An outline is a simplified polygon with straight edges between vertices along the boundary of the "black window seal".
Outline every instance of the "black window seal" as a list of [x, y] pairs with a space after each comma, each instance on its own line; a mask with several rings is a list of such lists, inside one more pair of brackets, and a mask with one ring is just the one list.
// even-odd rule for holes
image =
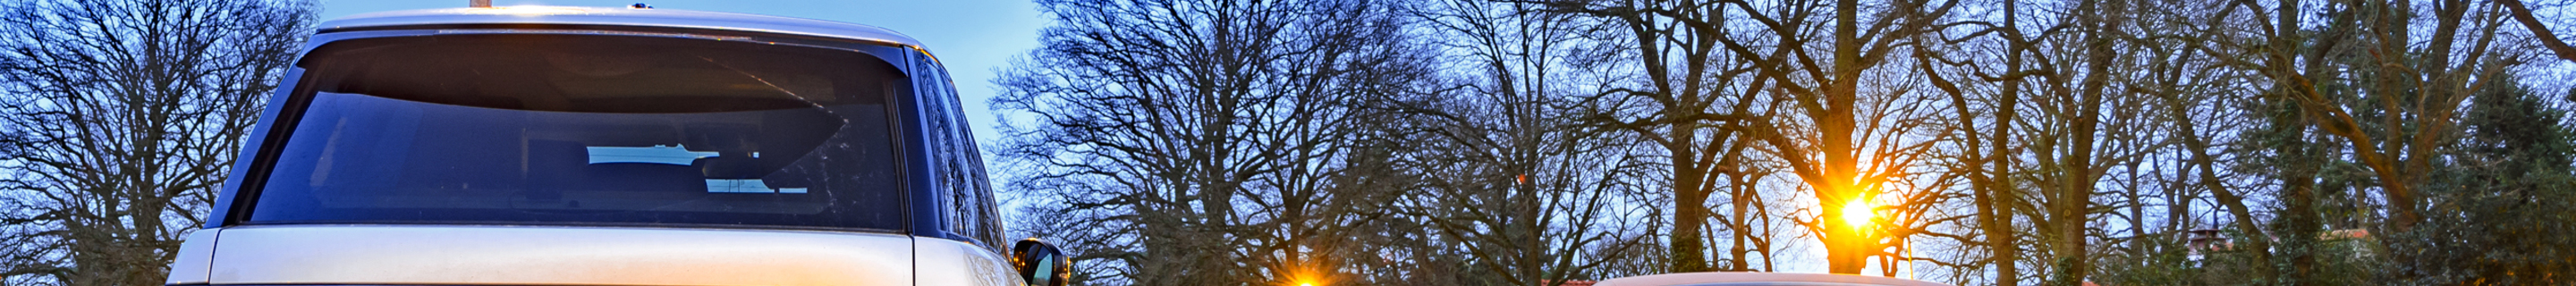
[[318, 30], [317, 34], [369, 31], [415, 30], [554, 30], [668, 34], [745, 37], [775, 41], [855, 43], [891, 47], [919, 49], [912, 45], [897, 42], [835, 37], [710, 28], [695, 28], [637, 25], [591, 24], [510, 24], [488, 23], [464, 23], [462, 24], [421, 24], [324, 28]]
[[[905, 64], [894, 64], [894, 56], [882, 51], [865, 50], [864, 45], [921, 52], [919, 47], [887, 42], [727, 30], [645, 26], [534, 24], [439, 24], [435, 25], [409, 25], [322, 29], [315, 34], [287, 68], [301, 75], [288, 83], [294, 89], [272, 97], [271, 108], [281, 108], [274, 119], [264, 119], [267, 131], [247, 170], [233, 170], [246, 173], [235, 188], [228, 191], [232, 203], [223, 209], [219, 227], [271, 225], [348, 225], [352, 223], [251, 222], [250, 218], [285, 143], [308, 110], [315, 88], [307, 83], [317, 75], [301, 67], [314, 51], [335, 42], [364, 39], [458, 35], [441, 31], [477, 30], [475, 34], [573, 34], [639, 37], [672, 37], [717, 40], [698, 36], [738, 37], [742, 40], [846, 51], [870, 55], [885, 61], [915, 81], [920, 71]], [[904, 163], [911, 160], [907, 135], [901, 131], [906, 121], [900, 114], [901, 109], [919, 99], [921, 91], [916, 88], [909, 94], [887, 100], [889, 138], [896, 163], [898, 200], [903, 201], [899, 229], [756, 225], [677, 224], [646, 224], [667, 227], [679, 227], [733, 229], [789, 229], [873, 232], [918, 235], [919, 228], [913, 220], [920, 215], [912, 204], [914, 200], [910, 173], [915, 171]], [[517, 224], [486, 222], [469, 223], [418, 223], [424, 225], [578, 225], [589, 223], [575, 222], [540, 224]], [[905, 61], [910, 61], [908, 53], [895, 52]], [[395, 225], [412, 223], [369, 222], [373, 224]]]

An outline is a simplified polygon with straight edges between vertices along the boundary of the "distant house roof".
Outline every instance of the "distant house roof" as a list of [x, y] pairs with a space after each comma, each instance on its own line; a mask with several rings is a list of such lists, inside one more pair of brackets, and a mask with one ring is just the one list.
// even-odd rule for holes
[[921, 42], [892, 30], [866, 25], [811, 19], [737, 13], [641, 8], [611, 7], [505, 6], [501, 7], [425, 9], [366, 13], [325, 21], [319, 25], [324, 30], [358, 28], [427, 25], [488, 24], [524, 24], [591, 25], [682, 28], [727, 30], [849, 39], [919, 47]]

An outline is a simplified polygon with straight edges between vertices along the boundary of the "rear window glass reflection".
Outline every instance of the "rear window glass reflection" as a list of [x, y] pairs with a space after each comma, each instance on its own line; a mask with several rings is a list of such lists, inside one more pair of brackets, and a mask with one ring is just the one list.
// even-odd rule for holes
[[318, 49], [302, 64], [308, 71], [304, 108], [257, 196], [251, 223], [367, 223], [676, 224], [901, 229], [903, 216], [885, 99], [910, 92], [904, 76], [885, 61], [858, 51], [655, 37], [538, 35], [448, 35], [342, 41]]

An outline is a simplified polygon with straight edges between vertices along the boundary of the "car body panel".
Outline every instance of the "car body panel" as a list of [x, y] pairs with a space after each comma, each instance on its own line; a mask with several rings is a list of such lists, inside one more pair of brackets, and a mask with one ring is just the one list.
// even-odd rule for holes
[[1020, 285], [1024, 283], [1016, 278], [1015, 272], [1006, 259], [984, 248], [954, 240], [933, 238], [916, 238], [914, 244], [917, 259], [915, 266], [917, 285]]
[[1625, 277], [1602, 281], [1595, 286], [1764, 286], [1768, 285], [1785, 286], [1950, 286], [1946, 284], [1907, 279], [1873, 276], [1809, 273], [1720, 272], [1697, 272]]
[[355, 225], [282, 225], [227, 228], [210, 262], [211, 284], [493, 284], [668, 285], [911, 285], [914, 241], [911, 237], [893, 234], [784, 230], [529, 226]]
[[181, 244], [180, 248], [174, 256], [165, 284], [203, 284], [208, 283], [208, 272], [213, 254], [222, 229], [199, 229], [189, 234]]
[[318, 26], [325, 31], [379, 27], [498, 24], [503, 25], [587, 25], [677, 28], [744, 31], [873, 41], [904, 46], [920, 46], [921, 42], [897, 32], [874, 26], [812, 19], [720, 12], [612, 7], [508, 6], [485, 8], [454, 8], [393, 11], [359, 14], [323, 22]]

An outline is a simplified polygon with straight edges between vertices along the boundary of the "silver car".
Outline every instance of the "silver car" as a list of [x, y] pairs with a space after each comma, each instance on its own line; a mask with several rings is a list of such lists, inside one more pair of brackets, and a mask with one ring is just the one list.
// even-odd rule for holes
[[370, 13], [324, 22], [281, 83], [223, 190], [210, 221], [185, 241], [167, 280], [172, 285], [1063, 285], [1068, 267], [1055, 247], [1033, 240], [1006, 241], [981, 162], [942, 65], [914, 39], [883, 28], [838, 22], [742, 14], [653, 9], [640, 7], [483, 7]]
[[1626, 277], [1601, 281], [1593, 286], [1951, 286], [1946, 284], [1907, 279], [1873, 276], [1809, 273], [1726, 272], [1694, 272]]

